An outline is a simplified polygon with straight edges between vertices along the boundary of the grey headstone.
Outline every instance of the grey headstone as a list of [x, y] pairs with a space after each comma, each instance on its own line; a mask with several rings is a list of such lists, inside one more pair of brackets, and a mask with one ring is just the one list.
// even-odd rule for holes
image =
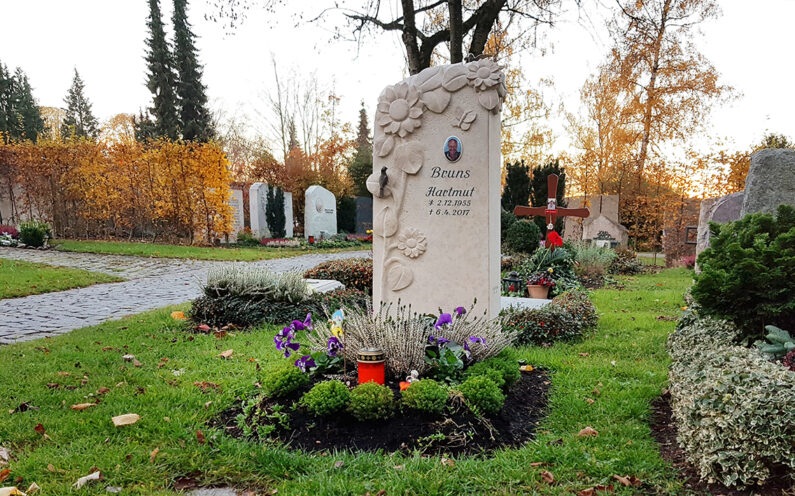
[[762, 212], [775, 214], [778, 205], [783, 204], [795, 205], [795, 149], [763, 149], [751, 155], [751, 162], [745, 185], [745, 194], [741, 214], [743, 216], [750, 213]]
[[709, 246], [709, 241], [710, 237], [709, 226], [709, 222], [724, 223], [732, 222], [741, 218], [741, 213], [744, 197], [744, 192], [739, 192], [715, 199], [706, 199], [702, 201], [700, 208], [696, 249], [697, 256], [705, 249]]
[[366, 234], [366, 230], [372, 230], [373, 218], [373, 201], [371, 197], [355, 197], [356, 211], [356, 234]]

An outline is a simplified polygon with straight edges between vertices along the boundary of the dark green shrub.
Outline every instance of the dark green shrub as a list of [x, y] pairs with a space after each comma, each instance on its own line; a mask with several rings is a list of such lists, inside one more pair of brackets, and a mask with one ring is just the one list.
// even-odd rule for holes
[[517, 217], [511, 212], [505, 210], [501, 210], [501, 243], [505, 242], [507, 232], [510, 227], [517, 221]]
[[309, 383], [309, 377], [291, 364], [282, 366], [268, 372], [263, 379], [262, 386], [264, 393], [271, 398], [278, 398], [287, 396], [302, 387]]
[[402, 392], [402, 400], [403, 404], [410, 408], [432, 414], [438, 414], [442, 412], [446, 404], [448, 396], [447, 391], [438, 383], [432, 379], [423, 379], [412, 383], [410, 387]]
[[357, 386], [351, 392], [348, 410], [354, 417], [361, 421], [383, 419], [389, 418], [393, 414], [394, 396], [392, 392], [388, 387], [372, 382], [368, 382]]
[[737, 221], [721, 225], [711, 223], [711, 246], [699, 254], [698, 263], [701, 270], [692, 289], [692, 295], [704, 312], [733, 321], [741, 329], [740, 340], [760, 338], [764, 333], [764, 326], [768, 324], [787, 329], [795, 329], [795, 242], [795, 207], [780, 205], [776, 217], [769, 214], [750, 214]]
[[506, 232], [505, 241], [506, 248], [511, 251], [519, 253], [532, 253], [539, 247], [540, 233], [538, 228], [534, 223], [522, 220], [519, 220], [511, 225]]
[[539, 345], [556, 341], [574, 339], [595, 328], [598, 322], [598, 315], [594, 306], [586, 292], [579, 290], [570, 290], [556, 297], [546, 306], [535, 309], [513, 310], [509, 309], [504, 312], [503, 330], [518, 332], [515, 344], [530, 344]]
[[51, 236], [51, 229], [48, 223], [36, 221], [22, 222], [19, 227], [19, 241], [28, 246], [39, 247], [43, 246], [46, 239]]
[[629, 275], [639, 274], [644, 272], [645, 268], [642, 262], [637, 257], [636, 253], [631, 249], [624, 247], [620, 247], [615, 249], [616, 257], [608, 269], [608, 272], [612, 274]]
[[346, 386], [340, 380], [327, 380], [314, 385], [310, 391], [305, 394], [301, 399], [301, 404], [311, 413], [317, 416], [327, 416], [338, 412], [345, 408], [349, 402], [350, 398], [350, 392]]
[[356, 289], [370, 293], [372, 292], [372, 287], [373, 267], [372, 260], [367, 258], [350, 258], [324, 262], [311, 269], [307, 270], [304, 274], [304, 278], [321, 279], [327, 279], [336, 280], [342, 283], [346, 289]]
[[249, 229], [245, 229], [244, 231], [239, 232], [237, 237], [236, 244], [240, 246], [259, 246], [261, 241], [253, 235]]
[[471, 407], [486, 415], [493, 415], [499, 412], [504, 405], [505, 397], [498, 386], [489, 378], [481, 375], [468, 378], [465, 382], [460, 385], [460, 390], [466, 400]]

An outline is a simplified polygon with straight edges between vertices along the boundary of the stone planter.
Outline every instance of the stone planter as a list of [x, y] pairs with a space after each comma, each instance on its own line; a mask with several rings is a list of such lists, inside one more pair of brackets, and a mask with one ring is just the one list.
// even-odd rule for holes
[[547, 299], [548, 297], [549, 287], [544, 286], [540, 285], [534, 285], [528, 284], [527, 286], [530, 298], [541, 299]]

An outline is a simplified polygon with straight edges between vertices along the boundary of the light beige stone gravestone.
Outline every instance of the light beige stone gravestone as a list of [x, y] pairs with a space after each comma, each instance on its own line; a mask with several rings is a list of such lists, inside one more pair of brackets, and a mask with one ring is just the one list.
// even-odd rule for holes
[[424, 313], [450, 312], [457, 306], [469, 307], [477, 300], [475, 311], [496, 317], [500, 310], [500, 108], [506, 94], [505, 77], [494, 60], [485, 60], [433, 67], [385, 89], [380, 96], [375, 117], [374, 146], [374, 172], [367, 181], [369, 191], [374, 194], [373, 217], [374, 303], [377, 309], [381, 303], [411, 305], [413, 311]]

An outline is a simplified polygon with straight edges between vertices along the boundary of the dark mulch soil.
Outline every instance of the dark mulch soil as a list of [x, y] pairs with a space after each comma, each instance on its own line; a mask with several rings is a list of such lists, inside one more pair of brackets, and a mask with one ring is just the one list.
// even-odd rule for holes
[[742, 490], [728, 488], [720, 484], [709, 484], [700, 481], [698, 471], [685, 460], [685, 454], [676, 442], [677, 432], [676, 424], [672, 420], [672, 411], [670, 405], [670, 396], [667, 392], [652, 402], [652, 411], [651, 424], [652, 434], [659, 445], [662, 458], [673, 465], [677, 469], [685, 487], [697, 494], [731, 496], [770, 496], [795, 495], [795, 486], [786, 469], [774, 470], [773, 476], [765, 486]]
[[[327, 418], [314, 417], [301, 408], [289, 410], [291, 429], [276, 431], [272, 436], [293, 447], [308, 451], [324, 452], [335, 449], [390, 452], [419, 450], [429, 454], [470, 454], [487, 453], [503, 447], [518, 447], [532, 439], [537, 425], [545, 412], [550, 381], [545, 371], [535, 371], [523, 374], [518, 382], [508, 390], [505, 405], [499, 415], [485, 420], [473, 415], [461, 402], [449, 412], [435, 417], [408, 410], [397, 412], [391, 419], [367, 422], [359, 422], [346, 413]], [[224, 412], [213, 422], [213, 426], [223, 428], [232, 437], [244, 437], [242, 430], [236, 425], [235, 418], [242, 410], [239, 404]], [[301, 393], [280, 402], [288, 405], [300, 397]], [[270, 408], [274, 402], [266, 399], [260, 406]], [[395, 391], [398, 399], [397, 384], [387, 384]]]

